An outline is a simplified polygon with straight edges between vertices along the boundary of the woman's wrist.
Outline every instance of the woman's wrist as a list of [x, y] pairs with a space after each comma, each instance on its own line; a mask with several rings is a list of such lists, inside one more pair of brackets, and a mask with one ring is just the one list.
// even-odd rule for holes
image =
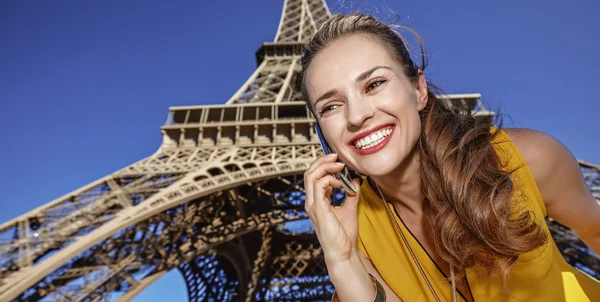
[[372, 301], [376, 294], [377, 289], [370, 275], [365, 268], [356, 249], [348, 260], [332, 263], [327, 263], [328, 271], [330, 277], [340, 301]]
[[[380, 283], [375, 277], [370, 274], [369, 274], [376, 288], [376, 293], [375, 297], [371, 300], [368, 301], [377, 302], [384, 302], [387, 300], [386, 297], [386, 293], [383, 287]], [[338, 295], [335, 291], [331, 299], [331, 302], [341, 302]]]

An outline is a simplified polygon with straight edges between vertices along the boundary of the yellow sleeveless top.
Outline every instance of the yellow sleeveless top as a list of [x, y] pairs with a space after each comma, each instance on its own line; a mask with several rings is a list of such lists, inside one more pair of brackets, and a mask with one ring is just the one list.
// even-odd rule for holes
[[[508, 288], [519, 301], [600, 301], [600, 282], [570, 265], [566, 262], [555, 244], [545, 223], [546, 211], [542, 198], [529, 168], [515, 146], [506, 133], [500, 131], [492, 142], [501, 159], [507, 164], [507, 170], [521, 166], [512, 176], [516, 194], [525, 194], [525, 208], [535, 213], [536, 219], [548, 234], [548, 243], [536, 249], [521, 255], [513, 267], [508, 280]], [[404, 301], [410, 302], [435, 300], [413, 261], [379, 197], [367, 181], [363, 181], [358, 209], [359, 237], [357, 243], [358, 247], [371, 261], [382, 277], [395, 293]], [[451, 285], [417, 240], [406, 227], [389, 201], [388, 205], [438, 296], [443, 301], [452, 301]], [[487, 271], [481, 267], [466, 268], [467, 283], [475, 301], [516, 301], [507, 295], [498, 276], [488, 276]], [[461, 293], [457, 291], [457, 301], [465, 301]]]

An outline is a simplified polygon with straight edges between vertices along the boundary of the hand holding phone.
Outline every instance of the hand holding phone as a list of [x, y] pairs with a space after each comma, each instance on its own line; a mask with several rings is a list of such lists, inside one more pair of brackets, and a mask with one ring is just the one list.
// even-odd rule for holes
[[[353, 184], [351, 175], [349, 171], [345, 165], [341, 172], [332, 174], [338, 179], [341, 180], [344, 186], [344, 190], [347, 194], [352, 196], [356, 194], [357, 191]], [[316, 123], [314, 127], [320, 141], [321, 147], [325, 155], [333, 153], [329, 145], [325, 139], [318, 123]]]
[[[355, 266], [356, 263], [360, 263], [359, 251], [357, 246], [358, 230], [358, 215], [359, 191], [354, 195], [346, 195], [345, 201], [342, 207], [331, 203], [333, 193], [331, 188], [343, 188], [344, 184], [341, 179], [336, 178], [335, 175], [340, 172], [345, 165], [337, 161], [336, 153], [327, 155], [319, 156], [304, 173], [304, 187], [306, 195], [305, 202], [305, 210], [312, 223], [324, 255], [325, 261], [334, 282], [339, 285], [346, 281], [347, 276], [354, 278], [361, 275], [368, 276], [363, 266]], [[354, 179], [353, 185], [360, 190], [360, 183], [358, 179]]]

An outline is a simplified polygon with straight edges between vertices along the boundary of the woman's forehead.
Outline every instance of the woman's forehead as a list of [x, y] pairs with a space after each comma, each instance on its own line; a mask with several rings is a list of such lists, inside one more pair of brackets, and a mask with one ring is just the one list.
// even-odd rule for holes
[[316, 54], [308, 69], [318, 69], [312, 67], [319, 67], [326, 70], [336, 65], [345, 66], [358, 65], [358, 63], [383, 63], [386, 61], [393, 60], [393, 55], [389, 50], [389, 48], [384, 46], [383, 42], [377, 38], [366, 34], [356, 34], [338, 39], [332, 42]]
[[388, 66], [393, 69], [397, 68], [400, 66], [389, 49], [382, 44], [378, 38], [370, 36], [366, 34], [357, 34], [341, 38], [331, 43], [316, 54], [309, 66], [306, 75], [306, 84], [311, 99], [314, 99], [312, 93], [318, 93], [322, 90], [327, 90], [335, 88], [336, 83], [348, 81], [352, 81], [360, 74], [376, 66]]

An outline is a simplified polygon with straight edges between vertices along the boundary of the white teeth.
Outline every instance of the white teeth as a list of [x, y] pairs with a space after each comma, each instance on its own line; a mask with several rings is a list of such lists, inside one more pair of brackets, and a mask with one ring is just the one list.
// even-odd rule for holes
[[372, 147], [380, 143], [383, 139], [385, 137], [391, 134], [392, 130], [393, 129], [383, 129], [385, 130], [380, 130], [355, 142], [355, 147], [359, 149], [364, 149]]

